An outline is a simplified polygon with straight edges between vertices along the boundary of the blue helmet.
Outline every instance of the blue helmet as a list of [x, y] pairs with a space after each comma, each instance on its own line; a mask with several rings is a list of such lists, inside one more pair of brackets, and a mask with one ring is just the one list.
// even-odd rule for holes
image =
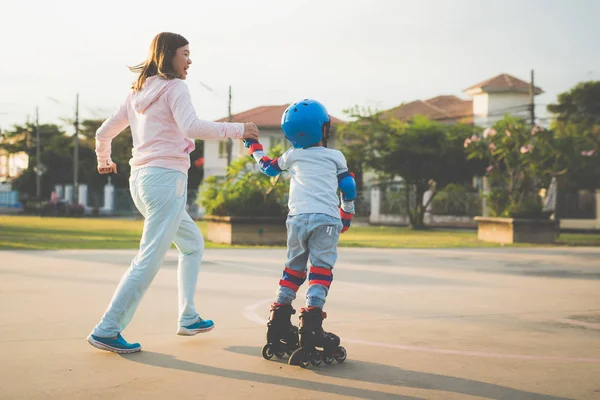
[[[321, 103], [315, 100], [305, 99], [289, 106], [282, 115], [281, 125], [284, 135], [292, 144], [296, 148], [305, 148], [314, 145], [327, 138], [329, 132], [330, 118], [326, 109]], [[327, 131], [323, 132], [324, 124]], [[325, 138], [322, 134], [325, 133]]]

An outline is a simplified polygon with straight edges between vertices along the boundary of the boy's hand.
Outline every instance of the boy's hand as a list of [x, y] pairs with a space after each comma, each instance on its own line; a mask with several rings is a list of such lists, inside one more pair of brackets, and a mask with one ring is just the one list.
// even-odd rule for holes
[[262, 145], [256, 140], [252, 139], [247, 139], [242, 142], [244, 142], [244, 146], [249, 149], [249, 155], [252, 156], [254, 152], [258, 151], [262, 151], [264, 150]]
[[253, 139], [244, 139], [242, 140], [244, 144], [244, 145], [246, 148], [250, 148], [251, 145], [255, 143], [258, 143], [258, 141]]
[[344, 233], [350, 229], [352, 217], [353, 217], [353, 214], [348, 213], [344, 212], [340, 207], [340, 215], [343, 225], [343, 229], [342, 227], [341, 233]]

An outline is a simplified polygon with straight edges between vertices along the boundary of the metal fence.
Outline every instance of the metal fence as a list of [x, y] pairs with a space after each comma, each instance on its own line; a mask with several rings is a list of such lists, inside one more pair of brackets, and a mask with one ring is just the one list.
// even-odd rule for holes
[[[455, 186], [447, 190], [443, 190], [437, 193], [429, 205], [427, 211], [432, 215], [455, 216], [464, 216], [473, 217], [477, 215], [482, 215], [483, 201], [480, 194], [465, 187], [463, 188]], [[380, 186], [380, 213], [385, 215], [408, 216], [407, 205], [407, 195], [408, 197], [408, 204], [411, 209], [416, 206], [416, 191], [413, 186], [408, 188], [401, 183], [394, 183]], [[428, 199], [428, 194], [426, 193], [424, 199], [425, 203]]]
[[19, 199], [19, 192], [15, 191], [10, 191], [6, 192], [0, 192], [0, 207], [5, 207], [9, 208], [18, 207], [20, 206]]
[[[483, 213], [483, 199], [479, 193], [466, 190], [458, 190], [454, 189], [448, 190], [443, 190], [436, 194], [428, 209], [429, 213], [433, 215], [474, 217]], [[563, 193], [559, 195], [559, 213], [561, 219], [596, 219], [596, 198], [593, 192], [581, 191], [577, 193]], [[380, 209], [381, 214], [401, 216], [407, 216], [406, 199], [406, 189], [403, 184], [395, 183], [381, 186]], [[114, 213], [118, 215], [134, 215], [138, 214], [128, 189], [114, 189]], [[356, 217], [369, 217], [371, 209], [371, 187], [358, 191], [355, 203]], [[90, 189], [88, 193], [88, 206], [100, 208], [104, 206], [104, 190]], [[198, 211], [198, 190], [189, 190], [187, 198], [187, 207], [190, 215], [195, 215]], [[410, 207], [414, 207], [416, 199], [414, 188], [409, 188], [408, 196]]]
[[479, 193], [467, 192], [462, 192], [442, 191], [436, 195], [431, 204], [430, 213], [435, 215], [458, 216], [463, 216], [474, 217], [478, 215], [482, 215], [483, 207], [483, 201], [481, 196]]
[[365, 189], [357, 192], [357, 196], [355, 202], [355, 217], [369, 217], [371, 209], [371, 196], [370, 189]]
[[105, 206], [104, 201], [104, 187], [89, 187], [88, 192], [87, 205], [92, 208], [102, 209]]
[[568, 192], [558, 193], [558, 203], [557, 205], [559, 218], [564, 219], [595, 219], [599, 216], [596, 215], [596, 196], [594, 191], [583, 190], [576, 192]]
[[[380, 213], [386, 215], [407, 216], [406, 198], [407, 194], [406, 189], [403, 184], [393, 183], [380, 186]], [[415, 193], [412, 191], [408, 193], [410, 207], [414, 206], [415, 202]]]

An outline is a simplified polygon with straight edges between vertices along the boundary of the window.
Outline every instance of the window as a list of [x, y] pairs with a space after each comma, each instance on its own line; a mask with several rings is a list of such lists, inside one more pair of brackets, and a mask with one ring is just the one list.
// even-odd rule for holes
[[219, 158], [227, 158], [227, 141], [219, 141], [219, 151], [218, 149]]

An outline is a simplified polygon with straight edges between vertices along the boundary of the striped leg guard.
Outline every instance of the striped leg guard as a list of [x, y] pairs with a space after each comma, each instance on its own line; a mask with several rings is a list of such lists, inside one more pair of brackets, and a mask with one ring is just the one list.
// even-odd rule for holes
[[321, 285], [329, 289], [333, 279], [333, 274], [331, 269], [324, 268], [320, 267], [312, 266], [310, 268], [309, 281], [309, 285]]
[[306, 272], [302, 272], [290, 269], [286, 267], [284, 270], [282, 278], [279, 282], [279, 285], [291, 289], [295, 292], [297, 292], [299, 288], [304, 282], [306, 279]]

